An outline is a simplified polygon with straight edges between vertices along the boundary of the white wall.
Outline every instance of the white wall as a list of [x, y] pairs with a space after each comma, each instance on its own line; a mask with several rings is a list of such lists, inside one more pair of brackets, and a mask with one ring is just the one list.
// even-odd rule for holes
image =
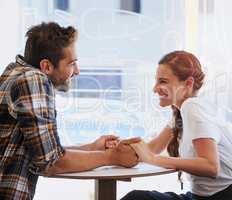
[[19, 21], [20, 9], [17, 1], [0, 0], [0, 25], [1, 29], [0, 34], [0, 72], [3, 72], [2, 71], [9, 62], [14, 62], [15, 60], [15, 56], [18, 52], [18, 47], [20, 34], [19, 29]]

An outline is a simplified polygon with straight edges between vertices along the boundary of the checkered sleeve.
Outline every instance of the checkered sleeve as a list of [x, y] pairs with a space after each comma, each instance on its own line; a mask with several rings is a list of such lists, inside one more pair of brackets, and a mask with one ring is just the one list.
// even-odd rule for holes
[[11, 114], [17, 119], [20, 130], [24, 137], [24, 142], [26, 149], [30, 154], [32, 159], [30, 163], [29, 169], [32, 173], [37, 174], [41, 174], [59, 159], [63, 155], [64, 151], [63, 147], [61, 146], [57, 132], [57, 128], [55, 108], [54, 93], [52, 83], [48, 80], [47, 76], [39, 72], [26, 72], [23, 77], [17, 79], [14, 84], [12, 88], [10, 96], [11, 96], [12, 108]]

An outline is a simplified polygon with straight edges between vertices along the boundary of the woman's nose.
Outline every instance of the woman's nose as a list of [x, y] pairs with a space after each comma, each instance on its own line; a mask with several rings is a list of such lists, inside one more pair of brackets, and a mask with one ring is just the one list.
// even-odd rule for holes
[[158, 86], [156, 82], [153, 88], [153, 92], [156, 93], [158, 89]]

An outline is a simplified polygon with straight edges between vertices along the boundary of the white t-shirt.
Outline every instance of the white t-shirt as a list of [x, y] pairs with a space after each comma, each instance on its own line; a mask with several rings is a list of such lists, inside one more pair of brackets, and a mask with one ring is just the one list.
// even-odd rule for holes
[[194, 139], [201, 138], [210, 138], [214, 139], [217, 145], [219, 155], [220, 163], [220, 167], [218, 175], [216, 178], [203, 177], [187, 174], [192, 188], [192, 193], [202, 196], [210, 196], [218, 192], [223, 190], [232, 184], [232, 126], [222, 120], [218, 116], [217, 109], [213, 105], [206, 101], [202, 98], [198, 97], [194, 97], [186, 100], [183, 103], [180, 110], [183, 122], [183, 135], [182, 139], [180, 143], [180, 157], [187, 158], [196, 157], [196, 153], [192, 142]]

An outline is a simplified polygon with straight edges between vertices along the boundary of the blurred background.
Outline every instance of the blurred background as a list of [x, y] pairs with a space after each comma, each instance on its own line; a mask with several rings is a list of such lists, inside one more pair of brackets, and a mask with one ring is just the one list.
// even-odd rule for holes
[[[67, 145], [92, 141], [102, 134], [114, 133], [123, 138], [134, 136], [140, 136], [148, 140], [156, 135], [170, 118], [170, 109], [161, 109], [158, 104], [158, 98], [152, 92], [157, 64], [160, 58], [165, 54], [174, 50], [186, 50], [195, 54], [200, 60], [207, 75], [205, 84], [200, 94], [205, 96], [217, 106], [223, 119], [230, 122], [232, 118], [232, 86], [231, 82], [232, 30], [230, 19], [230, 14], [232, 6], [232, 1], [226, 0], [90, 0], [0, 0], [0, 73], [11, 62], [15, 62], [15, 55], [24, 53], [25, 34], [29, 27], [42, 22], [55, 21], [64, 26], [72, 25], [79, 30], [77, 46], [78, 58], [80, 62], [80, 75], [72, 80], [72, 89], [67, 93], [57, 93], [56, 101], [58, 114], [57, 118], [59, 133], [62, 144]], [[40, 177], [35, 198], [35, 200], [46, 199], [51, 195], [56, 199], [84, 199], [89, 200], [93, 199], [94, 181], [49, 179]], [[175, 174], [156, 177], [134, 179], [131, 183], [118, 182], [118, 198], [133, 189], [158, 189], [162, 191], [170, 190], [180, 192], [180, 188]], [[188, 189], [187, 183], [184, 189]]]

